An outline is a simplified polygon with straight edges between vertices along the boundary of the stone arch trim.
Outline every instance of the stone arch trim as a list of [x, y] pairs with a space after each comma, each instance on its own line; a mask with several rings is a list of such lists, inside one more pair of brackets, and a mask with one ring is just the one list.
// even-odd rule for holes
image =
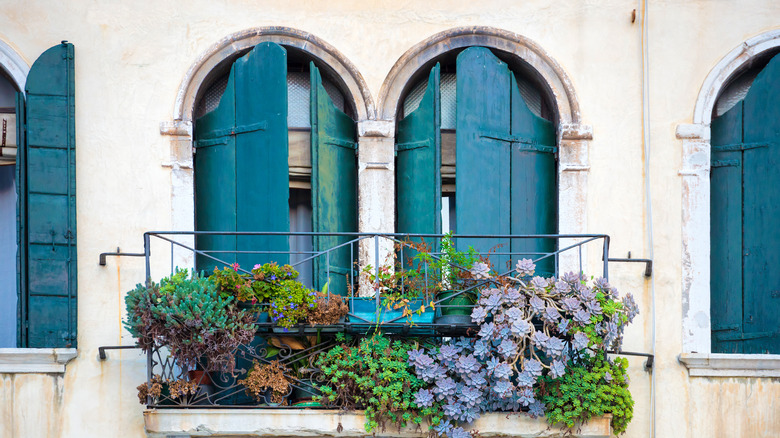
[[[334, 70], [339, 78], [343, 81], [354, 102], [358, 119], [363, 120], [370, 118], [374, 113], [374, 103], [366, 82], [353, 63], [330, 44], [307, 32], [287, 27], [270, 26], [244, 30], [227, 36], [210, 47], [198, 57], [188, 70], [177, 92], [173, 114], [173, 126], [191, 125], [196, 97], [198, 92], [210, 72], [228, 58], [261, 42], [269, 41], [298, 48], [318, 58]], [[163, 128], [163, 134], [168, 133]]]
[[[380, 90], [377, 111], [377, 123], [386, 123], [384, 136], [389, 138], [387, 149], [389, 158], [392, 151], [395, 119], [402, 92], [409, 81], [421, 67], [438, 56], [451, 50], [473, 46], [480, 46], [497, 49], [519, 57], [538, 73], [548, 88], [555, 103], [558, 115], [558, 143], [560, 148], [558, 167], [559, 206], [558, 231], [563, 234], [582, 234], [587, 232], [587, 181], [589, 170], [589, 142], [592, 138], [592, 126], [582, 124], [580, 108], [573, 86], [564, 69], [535, 42], [523, 36], [505, 30], [481, 26], [455, 28], [438, 33], [415, 45], [400, 57], [388, 74]], [[561, 266], [576, 270], [577, 260], [564, 254], [560, 260]]]
[[26, 79], [30, 69], [30, 67], [17, 51], [4, 41], [0, 40], [0, 66], [11, 78], [14, 82], [15, 86], [23, 93], [25, 92]]
[[378, 101], [378, 119], [394, 120], [403, 89], [420, 67], [437, 56], [454, 49], [472, 46], [481, 46], [498, 49], [515, 55], [526, 62], [540, 74], [549, 88], [556, 103], [561, 130], [564, 134], [577, 132], [581, 123], [580, 109], [572, 84], [562, 67], [553, 59], [535, 42], [523, 36], [505, 30], [481, 26], [453, 28], [436, 34], [419, 43], [403, 54], [391, 69], [381, 88]]
[[681, 240], [682, 272], [682, 353], [680, 359], [689, 369], [691, 375], [746, 376], [760, 375], [770, 369], [772, 375], [780, 374], [780, 355], [775, 355], [760, 364], [749, 362], [754, 355], [718, 355], [736, 361], [727, 365], [715, 365], [716, 357], [711, 355], [710, 270], [710, 211], [711, 129], [712, 113], [718, 98], [733, 76], [741, 71], [755, 59], [768, 51], [780, 47], [780, 29], [763, 33], [745, 41], [722, 58], [705, 78], [694, 106], [693, 123], [677, 125], [676, 137], [682, 141], [682, 168], [679, 172], [682, 182]]
[[693, 119], [693, 124], [709, 126], [716, 101], [731, 78], [752, 62], [755, 58], [770, 50], [780, 47], [780, 28], [759, 35], [745, 41], [720, 60], [710, 72], [703, 83], [695, 104]]

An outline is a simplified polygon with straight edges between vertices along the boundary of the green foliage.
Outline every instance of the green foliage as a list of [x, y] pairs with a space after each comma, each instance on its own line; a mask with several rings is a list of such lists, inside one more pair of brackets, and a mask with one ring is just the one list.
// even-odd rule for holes
[[225, 299], [233, 298], [237, 301], [253, 301], [254, 296], [251, 282], [236, 270], [237, 265], [232, 267], [226, 266], [221, 270], [215, 267], [213, 273], [209, 278], [217, 287], [222, 298]]
[[[323, 395], [316, 399], [348, 409], [364, 408], [366, 419], [365, 428], [367, 432], [384, 431], [387, 421], [400, 428], [409, 423], [419, 425], [427, 418], [433, 426], [438, 424], [441, 418], [441, 404], [435, 403], [430, 407], [420, 407], [414, 401], [414, 396], [417, 391], [427, 386], [424, 382], [416, 377], [413, 370], [408, 364], [408, 351], [417, 347], [410, 341], [393, 341], [379, 333], [371, 337], [361, 339], [357, 345], [349, 341], [336, 346], [320, 357], [317, 364], [326, 378], [327, 385], [319, 388]], [[346, 339], [342, 336], [338, 336], [339, 341]]]
[[251, 314], [235, 309], [230, 298], [222, 299], [214, 282], [196, 273], [178, 269], [170, 278], [163, 278], [159, 284], [151, 283], [150, 288], [140, 284], [126, 295], [127, 320], [123, 323], [130, 333], [138, 339], [138, 345], [148, 353], [156, 346], [167, 346], [179, 365], [185, 368], [195, 366], [201, 356], [205, 356], [211, 369], [232, 369], [235, 349], [241, 344], [250, 342], [255, 332]]
[[311, 310], [315, 309], [317, 305], [316, 300], [318, 293], [307, 288], [301, 283], [295, 280], [290, 279], [280, 281], [280, 292], [271, 298], [271, 302], [269, 312], [273, 322], [282, 327], [289, 328], [301, 321], [305, 321], [308, 317]]
[[241, 302], [262, 303], [268, 303], [275, 297], [286, 293], [284, 282], [293, 281], [299, 276], [298, 272], [290, 265], [279, 266], [276, 262], [255, 265], [251, 271], [251, 275], [238, 273], [239, 265], [226, 266], [221, 270], [215, 268], [210, 280], [216, 284], [222, 298], [232, 297]]
[[598, 352], [594, 355], [580, 358], [578, 362], [570, 362], [565, 375], [554, 379], [548, 375], [541, 378], [542, 384], [536, 388], [537, 397], [546, 405], [546, 416], [550, 424], [564, 424], [568, 427], [572, 427], [577, 423], [583, 423], [593, 417], [609, 414], [613, 415], [611, 424], [615, 434], [623, 433], [633, 416], [634, 402], [628, 389], [627, 360], [623, 358], [617, 358], [612, 362], [606, 359], [604, 352]]
[[252, 287], [255, 298], [260, 302], [270, 302], [273, 297], [285, 294], [285, 289], [284, 282], [293, 281], [298, 278], [299, 274], [291, 265], [287, 264], [280, 266], [277, 263], [273, 262], [260, 265], [255, 265], [251, 271], [253, 276]]

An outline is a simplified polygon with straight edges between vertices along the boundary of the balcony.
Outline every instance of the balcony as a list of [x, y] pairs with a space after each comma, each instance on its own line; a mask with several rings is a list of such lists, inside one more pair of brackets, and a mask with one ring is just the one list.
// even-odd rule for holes
[[[582, 272], [586, 257], [601, 256], [601, 276], [608, 278], [608, 235], [508, 235], [474, 236], [334, 233], [277, 233], [149, 232], [144, 234], [147, 289], [152, 285], [151, 280], [175, 274], [177, 266], [195, 266], [202, 271], [241, 280], [251, 296], [253, 282], [274, 282], [279, 271], [317, 297], [319, 305], [336, 301], [347, 304], [341, 317], [326, 324], [311, 324], [305, 317], [292, 321], [278, 311], [276, 300], [257, 300], [241, 303], [242, 312], [251, 312], [254, 336], [230, 352], [230, 363], [213, 364], [204, 357], [186, 360], [163, 337], [147, 338], [147, 383], [140, 396], [147, 407], [145, 418], [148, 436], [165, 436], [184, 433], [193, 436], [314, 435], [366, 436], [361, 404], [346, 407], [341, 398], [329, 398], [322, 390], [334, 376], [319, 366], [329, 351], [351, 339], [355, 343], [378, 336], [435, 349], [457, 337], [476, 338], [481, 327], [470, 316], [485, 290], [508, 287], [505, 278], [520, 278], [514, 263], [521, 259], [532, 259], [537, 276], [558, 277], [564, 272]], [[494, 413], [484, 412], [472, 425], [483, 436], [553, 436], [574, 431], [577, 436], [610, 436], [610, 416], [597, 417], [573, 430], [550, 428], [543, 416], [534, 419], [522, 414], [512, 415], [500, 409]], [[264, 373], [275, 366], [278, 380], [289, 382], [283, 391], [260, 385], [250, 377], [262, 369]], [[411, 425], [374, 430], [385, 436], [424, 436], [427, 432], [424, 421], [421, 427]], [[534, 317], [532, 331], [547, 332], [546, 322]], [[291, 265], [297, 274], [274, 270], [286, 264]], [[527, 407], [515, 404], [513, 411], [528, 411]], [[230, 243], [222, 247], [214, 242]]]

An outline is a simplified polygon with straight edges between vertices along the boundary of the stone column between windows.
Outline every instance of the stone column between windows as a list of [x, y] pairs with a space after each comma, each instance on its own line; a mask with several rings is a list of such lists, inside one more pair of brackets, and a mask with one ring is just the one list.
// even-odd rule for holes
[[[170, 155], [162, 164], [162, 166], [171, 168], [171, 230], [194, 230], [194, 187], [192, 133], [192, 124], [188, 122], [161, 123], [161, 134], [170, 136]], [[159, 256], [159, 260], [171, 260], [174, 266], [181, 268], [195, 268], [194, 255], [190, 250], [177, 246], [173, 246], [173, 259]], [[176, 241], [188, 246], [194, 248], [194, 236], [176, 236]]]
[[[395, 122], [391, 120], [363, 120], [358, 123], [358, 230], [362, 233], [393, 233], [395, 229], [395, 163], [394, 144]], [[359, 248], [360, 269], [369, 264], [375, 267], [387, 263], [392, 263], [393, 241], [387, 238], [368, 238], [361, 241]], [[364, 281], [359, 294], [365, 296], [372, 294], [372, 289]]]
[[682, 181], [682, 283], [683, 352], [709, 353], [711, 349], [710, 280], [710, 163], [711, 157], [710, 126], [701, 124], [680, 124], [677, 128], [676, 137], [682, 141], [683, 153], [683, 168], [679, 171]]
[[[587, 179], [590, 168], [589, 163], [589, 142], [592, 138], [592, 129], [591, 125], [569, 124], [561, 124], [559, 131], [558, 202], [558, 234], [582, 234], [587, 232]], [[587, 262], [589, 252], [599, 251], [596, 260], [601, 260], [601, 248], [598, 241], [586, 245], [581, 253], [575, 248], [561, 253], [559, 260], [559, 272], [580, 272], [580, 266], [584, 272], [590, 272]], [[558, 243], [558, 248], [565, 248], [576, 243], [579, 239], [561, 239]]]

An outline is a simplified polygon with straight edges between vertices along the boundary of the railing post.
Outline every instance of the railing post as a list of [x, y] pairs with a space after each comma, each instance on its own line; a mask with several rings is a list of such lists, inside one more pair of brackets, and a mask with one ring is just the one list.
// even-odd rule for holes
[[150, 253], [150, 237], [148, 233], [144, 233], [144, 251], [145, 263], [146, 285], [147, 287], [151, 287], [151, 276]]
[[379, 235], [374, 235], [374, 254], [375, 276], [374, 287], [376, 308], [378, 313], [379, 305], [379, 290], [378, 286], [379, 280], [379, 271], [380, 273], [379, 264]]
[[609, 273], [608, 272], [609, 247], [609, 236], [605, 236], [604, 239], [602, 259], [603, 261], [603, 277], [608, 280]]

